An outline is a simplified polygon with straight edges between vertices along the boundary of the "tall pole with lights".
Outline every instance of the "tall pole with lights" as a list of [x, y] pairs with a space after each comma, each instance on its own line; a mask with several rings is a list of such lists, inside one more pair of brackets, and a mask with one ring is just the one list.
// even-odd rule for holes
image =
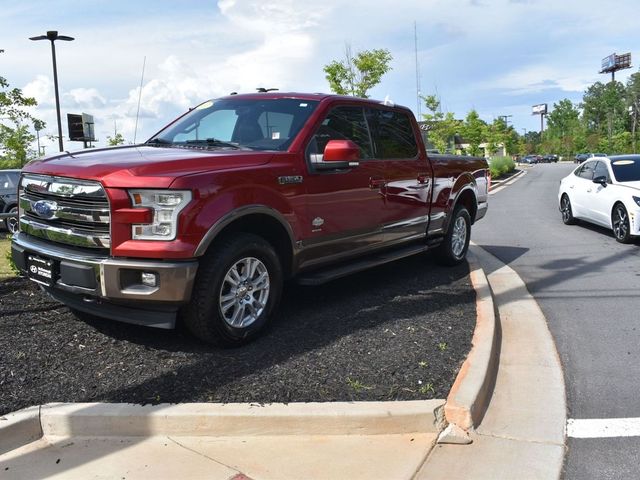
[[34, 41], [43, 40], [49, 40], [51, 44], [53, 67], [54, 86], [55, 94], [55, 99], [57, 118], [59, 149], [61, 152], [64, 150], [63, 143], [61, 119], [58, 82], [57, 75], [57, 68], [55, 46], [55, 40], [72, 41], [75, 39], [69, 36], [59, 35], [57, 31], [47, 31], [46, 35], [34, 36], [29, 39]]

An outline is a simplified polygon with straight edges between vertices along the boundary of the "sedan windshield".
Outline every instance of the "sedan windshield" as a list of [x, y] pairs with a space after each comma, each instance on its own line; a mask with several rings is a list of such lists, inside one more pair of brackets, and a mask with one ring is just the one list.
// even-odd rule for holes
[[623, 182], [640, 181], [640, 157], [636, 158], [624, 158], [612, 159], [611, 165], [615, 179], [619, 182]]
[[200, 148], [247, 148], [257, 150], [276, 150], [283, 151], [287, 149], [317, 105], [317, 101], [304, 100], [288, 98], [271, 99], [249, 98], [226, 98], [219, 100], [214, 100], [203, 103], [150, 139], [147, 144], [161, 146], [176, 146]]

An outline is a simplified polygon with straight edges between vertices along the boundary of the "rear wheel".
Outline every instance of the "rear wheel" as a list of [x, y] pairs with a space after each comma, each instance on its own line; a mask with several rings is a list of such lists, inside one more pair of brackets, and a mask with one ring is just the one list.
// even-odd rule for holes
[[471, 225], [470, 216], [467, 209], [462, 206], [457, 206], [454, 210], [450, 225], [442, 243], [438, 248], [436, 252], [438, 262], [444, 265], [456, 265], [462, 262], [465, 258], [469, 245], [471, 230]]
[[629, 217], [626, 209], [623, 204], [618, 204], [613, 208], [612, 219], [613, 232], [617, 241], [621, 243], [629, 243], [631, 239]]
[[573, 215], [572, 210], [571, 203], [569, 198], [567, 194], [563, 194], [561, 198], [560, 207], [561, 214], [562, 216], [562, 220], [565, 225], [573, 225], [577, 222]]
[[202, 260], [196, 279], [190, 304], [184, 309], [183, 318], [186, 327], [197, 337], [204, 341], [222, 346], [238, 346], [248, 342], [257, 336], [265, 327], [280, 298], [282, 287], [282, 272], [280, 262], [272, 246], [258, 235], [240, 233], [230, 236], [214, 245]]

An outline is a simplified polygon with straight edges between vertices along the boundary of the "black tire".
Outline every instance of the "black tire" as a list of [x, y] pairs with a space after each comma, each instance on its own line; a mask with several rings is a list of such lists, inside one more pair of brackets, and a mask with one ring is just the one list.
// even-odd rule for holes
[[205, 342], [224, 347], [233, 347], [247, 343], [257, 336], [266, 326], [280, 299], [283, 279], [281, 263], [273, 247], [261, 237], [253, 234], [238, 233], [227, 237], [213, 245], [201, 261], [196, 278], [190, 303], [182, 312], [182, 318], [185, 325], [192, 334]]
[[615, 237], [618, 242], [623, 244], [630, 243], [631, 239], [631, 232], [629, 218], [626, 208], [621, 204], [619, 203], [614, 206], [611, 219], [613, 232]]
[[5, 219], [5, 226], [8, 232], [12, 234], [17, 233], [18, 229], [18, 210], [17, 206], [15, 206], [10, 209], [8, 213], [15, 213], [15, 217], [10, 217]]
[[450, 224], [442, 242], [436, 251], [436, 258], [437, 262], [443, 265], [452, 266], [457, 265], [463, 262], [467, 253], [470, 240], [471, 230], [471, 222], [468, 210], [463, 206], [456, 206], [453, 212]]
[[573, 216], [571, 204], [570, 200], [567, 194], [563, 194], [561, 198], [560, 205], [560, 209], [562, 217], [562, 220], [565, 225], [575, 225], [577, 222], [574, 216]]

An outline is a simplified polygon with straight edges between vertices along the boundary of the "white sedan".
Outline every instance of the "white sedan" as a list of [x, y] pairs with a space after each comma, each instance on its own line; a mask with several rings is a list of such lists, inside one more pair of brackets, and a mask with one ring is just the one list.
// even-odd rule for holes
[[620, 155], [607, 157], [593, 157], [583, 163], [570, 174], [561, 180], [558, 197], [563, 222], [568, 225], [575, 224], [577, 219], [603, 226], [612, 230], [617, 241], [623, 243], [630, 242], [633, 236], [640, 236], [640, 155]]

